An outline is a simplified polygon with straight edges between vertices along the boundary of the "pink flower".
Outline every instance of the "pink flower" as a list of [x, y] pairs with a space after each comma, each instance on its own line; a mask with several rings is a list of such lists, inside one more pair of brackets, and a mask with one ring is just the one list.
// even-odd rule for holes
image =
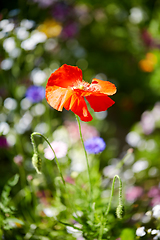
[[155, 120], [151, 112], [150, 111], [146, 111], [142, 114], [141, 119], [141, 123], [144, 134], [148, 135], [152, 133], [154, 131], [155, 125]]
[[[77, 122], [71, 121], [66, 121], [65, 124], [66, 128], [67, 128], [70, 139], [74, 141], [72, 142], [78, 141], [80, 139], [79, 130]], [[82, 134], [84, 141], [90, 138], [94, 137], [98, 137], [99, 135], [98, 131], [94, 127], [82, 122], [81, 125]]]
[[[61, 141], [53, 141], [51, 144], [52, 147], [55, 152], [57, 158], [62, 158], [66, 156], [68, 148], [66, 143], [65, 143]], [[44, 149], [45, 155], [44, 153], [45, 158], [50, 159], [48, 160], [53, 160], [55, 156], [51, 148], [48, 145], [48, 147]]]
[[134, 202], [135, 201], [141, 196], [143, 192], [143, 188], [138, 186], [133, 186], [129, 188], [126, 190], [126, 198], [128, 202]]

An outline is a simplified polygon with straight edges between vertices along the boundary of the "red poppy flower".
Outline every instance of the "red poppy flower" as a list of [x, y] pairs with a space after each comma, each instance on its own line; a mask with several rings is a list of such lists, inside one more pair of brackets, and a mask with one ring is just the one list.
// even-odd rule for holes
[[92, 109], [96, 112], [104, 111], [114, 104], [114, 101], [107, 96], [116, 93], [116, 86], [108, 81], [104, 81], [97, 79], [93, 79], [91, 84], [87, 83], [82, 80], [82, 70], [77, 67], [72, 66], [64, 64], [58, 69], [49, 77], [48, 82], [46, 86], [46, 98], [48, 103], [55, 109], [62, 112], [63, 106], [66, 110], [70, 110], [80, 117], [81, 120], [86, 122], [92, 120], [92, 117], [88, 110], [87, 105], [84, 98], [88, 101]]

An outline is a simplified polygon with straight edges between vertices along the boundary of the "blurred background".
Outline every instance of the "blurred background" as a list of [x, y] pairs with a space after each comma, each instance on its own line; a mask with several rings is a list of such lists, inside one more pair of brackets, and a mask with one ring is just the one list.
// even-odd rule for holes
[[[0, 14], [0, 133], [0, 193], [6, 183], [14, 174], [19, 173], [21, 177], [21, 181], [15, 190], [15, 194], [21, 189], [27, 189], [28, 183], [35, 173], [31, 161], [33, 150], [29, 135], [34, 131], [42, 132], [50, 141], [64, 139], [66, 135], [73, 138], [70, 147], [75, 143], [74, 126], [75, 117], [72, 112], [65, 111], [61, 112], [51, 109], [45, 99], [45, 88], [49, 75], [63, 64], [77, 66], [82, 69], [84, 80], [90, 82], [94, 78], [110, 81], [116, 85], [117, 93], [111, 98], [116, 102], [107, 112], [95, 113], [90, 109], [94, 121], [88, 123], [88, 131], [91, 135], [98, 134], [106, 141], [106, 149], [101, 155], [99, 170], [108, 179], [107, 166], [114, 166], [124, 155], [128, 148], [133, 147], [134, 151], [128, 164], [124, 166], [123, 178], [131, 185], [139, 185], [148, 192], [151, 187], [159, 185], [160, 145], [159, 131], [160, 125], [160, 10], [160, 1], [156, 0], [120, 0], [79, 0], [75, 1], [69, 0], [64, 1], [54, 0], [17, 0], [13, 1], [1, 0]], [[37, 139], [38, 148], [42, 155], [46, 146], [41, 139]], [[148, 198], [140, 191], [145, 207], [148, 203]], [[51, 174], [46, 181], [46, 185], [52, 187]], [[77, 171], [70, 168], [69, 175]], [[66, 163], [62, 162], [62, 166], [66, 169]], [[49, 169], [44, 169], [46, 176]], [[78, 149], [76, 144], [73, 149]], [[157, 201], [160, 201], [160, 194]]]

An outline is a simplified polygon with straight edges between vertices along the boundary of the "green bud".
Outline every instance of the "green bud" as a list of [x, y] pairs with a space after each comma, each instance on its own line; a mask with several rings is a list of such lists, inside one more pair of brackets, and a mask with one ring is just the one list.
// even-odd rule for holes
[[116, 212], [117, 218], [122, 219], [125, 213], [125, 210], [123, 205], [119, 204], [116, 210]]
[[38, 154], [39, 153], [34, 153], [32, 159], [32, 163], [38, 174], [41, 174], [41, 160]]

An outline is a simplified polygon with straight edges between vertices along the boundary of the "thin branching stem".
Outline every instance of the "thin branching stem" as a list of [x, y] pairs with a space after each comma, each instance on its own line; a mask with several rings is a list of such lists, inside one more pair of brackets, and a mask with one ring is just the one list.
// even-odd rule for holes
[[34, 136], [39, 136], [43, 138], [47, 143], [50, 147], [54, 154], [56, 163], [57, 165], [58, 170], [62, 180], [62, 181], [65, 186], [65, 182], [62, 174], [58, 160], [56, 156], [55, 152], [50, 143], [46, 137], [40, 133], [36, 132], [33, 132], [31, 135], [31, 139], [33, 146], [34, 152], [37, 153], [38, 153], [36, 145], [34, 140]]

